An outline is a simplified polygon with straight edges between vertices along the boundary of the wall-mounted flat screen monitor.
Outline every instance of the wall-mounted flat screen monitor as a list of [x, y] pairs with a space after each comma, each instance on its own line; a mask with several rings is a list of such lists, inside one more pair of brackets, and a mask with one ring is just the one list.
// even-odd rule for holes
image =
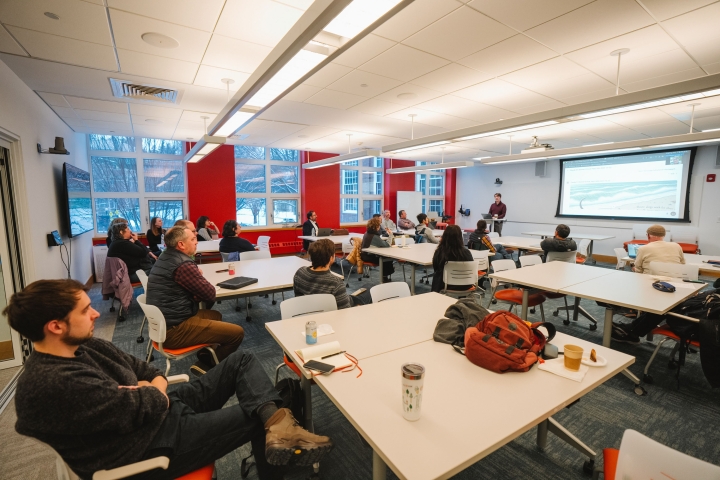
[[90, 173], [64, 162], [63, 171], [63, 184], [65, 196], [65, 210], [68, 227], [68, 237], [74, 237], [94, 229], [94, 224], [92, 212], [90, 177]]
[[689, 198], [691, 174], [696, 148], [681, 149], [589, 157], [561, 161], [560, 189], [556, 216], [561, 217], [617, 219], [668, 222], [689, 222]]

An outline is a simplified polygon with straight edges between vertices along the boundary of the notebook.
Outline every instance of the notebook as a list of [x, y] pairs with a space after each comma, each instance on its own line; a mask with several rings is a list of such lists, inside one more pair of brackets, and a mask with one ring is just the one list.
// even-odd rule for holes
[[234, 277], [224, 281], [217, 284], [219, 287], [232, 290], [241, 288], [258, 282], [258, 278], [254, 278], [239, 276], [241, 277]]
[[[313, 360], [333, 365], [337, 369], [347, 367], [354, 364], [341, 352], [339, 341], [334, 341], [317, 345], [294, 351], [299, 356], [303, 363]], [[333, 355], [327, 358], [321, 358], [329, 355]]]
[[323, 237], [330, 236], [332, 232], [332, 229], [328, 228], [319, 228], [318, 231], [317, 236], [319, 237]]
[[637, 244], [628, 244], [628, 256], [633, 259], [636, 258], [638, 249], [643, 245]]

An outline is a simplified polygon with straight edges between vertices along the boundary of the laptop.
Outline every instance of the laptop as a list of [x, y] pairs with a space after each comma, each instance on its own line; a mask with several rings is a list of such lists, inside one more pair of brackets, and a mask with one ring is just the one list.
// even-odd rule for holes
[[244, 287], [258, 282], [258, 278], [254, 278], [239, 276], [241, 277], [234, 277], [230, 279], [224, 281], [217, 284], [219, 287], [232, 290], [239, 289]]
[[332, 233], [332, 229], [328, 228], [319, 228], [318, 231], [317, 236], [319, 237], [323, 237], [330, 236]]
[[488, 213], [482, 213], [481, 215], [483, 219], [487, 220], [491, 220], [493, 216]]
[[644, 245], [638, 244], [634, 244], [630, 243], [632, 244], [628, 244], [628, 256], [633, 259], [635, 259], [637, 255], [638, 249]]

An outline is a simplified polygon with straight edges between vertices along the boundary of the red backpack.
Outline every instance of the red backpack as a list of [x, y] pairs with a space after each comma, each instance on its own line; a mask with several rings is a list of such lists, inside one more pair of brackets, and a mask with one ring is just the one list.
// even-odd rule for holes
[[[531, 325], [509, 311], [497, 311], [488, 315], [480, 322], [476, 326], [468, 328], [465, 333], [465, 355], [472, 363], [497, 373], [503, 373], [511, 371], [526, 372], [537, 362], [539, 355], [546, 343], [555, 336], [555, 328], [553, 324], [545, 322], [538, 322]], [[548, 330], [549, 339], [537, 328], [542, 325]]]

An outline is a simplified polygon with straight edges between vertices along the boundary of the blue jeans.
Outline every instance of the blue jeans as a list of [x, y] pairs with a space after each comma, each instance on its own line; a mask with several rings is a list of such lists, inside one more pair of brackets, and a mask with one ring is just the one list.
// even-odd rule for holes
[[[190, 382], [182, 384], [169, 393], [170, 405], [169, 413], [144, 456], [147, 459], [163, 455], [170, 458], [170, 464], [167, 470], [155, 470], [132, 478], [173, 479], [209, 464], [248, 442], [252, 443], [252, 448], [260, 479], [281, 479], [284, 467], [273, 467], [265, 461], [265, 435], [264, 426], [256, 414], [259, 406], [271, 401], [281, 406], [281, 399], [254, 355], [239, 349], [201, 377]], [[235, 394], [239, 404], [223, 408], [228, 399]]]
[[488, 256], [488, 260], [491, 262], [495, 260], [507, 259], [511, 259], [512, 255], [506, 251], [503, 245], [497, 244], [493, 244], [496, 252], [493, 256]]

